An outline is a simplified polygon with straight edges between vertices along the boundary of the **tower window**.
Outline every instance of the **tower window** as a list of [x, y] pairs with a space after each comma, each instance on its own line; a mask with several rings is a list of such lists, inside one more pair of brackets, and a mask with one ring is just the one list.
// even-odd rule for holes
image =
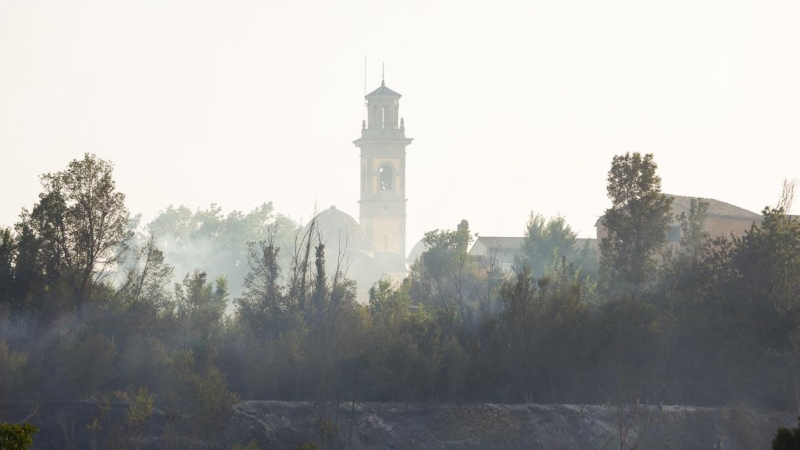
[[393, 177], [392, 170], [391, 166], [387, 165], [382, 165], [379, 169], [379, 177], [380, 189], [383, 191], [387, 191], [392, 190], [393, 184]]

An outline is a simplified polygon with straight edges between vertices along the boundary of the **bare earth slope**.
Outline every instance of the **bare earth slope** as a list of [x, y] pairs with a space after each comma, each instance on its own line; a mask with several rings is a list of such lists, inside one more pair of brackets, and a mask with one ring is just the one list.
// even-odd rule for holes
[[[36, 438], [36, 449], [92, 448], [91, 439], [95, 440], [94, 448], [199, 449], [230, 449], [237, 444], [246, 444], [255, 438], [260, 449], [293, 449], [300, 443], [317, 442], [320, 449], [433, 449], [440, 450], [495, 449], [499, 450], [540, 449], [620, 449], [622, 439], [625, 449], [711, 450], [720, 438], [724, 450], [744, 450], [767, 449], [778, 425], [793, 426], [798, 422], [794, 414], [781, 412], [757, 411], [746, 408], [701, 408], [681, 406], [613, 406], [456, 404], [342, 404], [338, 409], [330, 407], [324, 411], [311, 402], [245, 401], [235, 405], [235, 412], [215, 430], [196, 430], [191, 414], [157, 411], [142, 430], [134, 430], [125, 424], [125, 404], [116, 404], [105, 414], [97, 404], [89, 402], [57, 403], [0, 403], [0, 421], [16, 422], [26, 418], [41, 429]], [[91, 427], [97, 418], [99, 426]]]

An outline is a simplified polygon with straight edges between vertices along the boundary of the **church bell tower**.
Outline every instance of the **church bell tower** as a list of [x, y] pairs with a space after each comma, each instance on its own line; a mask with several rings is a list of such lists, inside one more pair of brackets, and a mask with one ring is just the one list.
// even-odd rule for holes
[[362, 122], [361, 137], [353, 142], [360, 150], [361, 170], [359, 211], [361, 227], [376, 249], [375, 257], [398, 271], [405, 272], [406, 241], [405, 155], [407, 146], [412, 142], [412, 138], [406, 138], [404, 122], [399, 116], [399, 101], [401, 95], [388, 88], [382, 79], [381, 86], [365, 96], [368, 112], [367, 120]]

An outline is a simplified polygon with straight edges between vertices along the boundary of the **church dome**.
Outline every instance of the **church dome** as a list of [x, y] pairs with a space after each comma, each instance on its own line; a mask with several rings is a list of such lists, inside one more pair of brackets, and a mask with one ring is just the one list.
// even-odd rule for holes
[[410, 266], [417, 262], [417, 261], [428, 248], [421, 238], [412, 248], [408, 255], [406, 259], [406, 264]]
[[333, 248], [342, 248], [346, 247], [352, 250], [358, 250], [367, 253], [372, 253], [376, 251], [374, 246], [364, 232], [356, 220], [348, 214], [338, 210], [335, 206], [331, 206], [330, 208], [321, 212], [308, 224], [304, 227], [303, 232], [304, 236], [309, 230], [313, 221], [316, 225], [316, 229], [313, 233], [312, 239], [316, 242], [318, 238], [326, 247]]

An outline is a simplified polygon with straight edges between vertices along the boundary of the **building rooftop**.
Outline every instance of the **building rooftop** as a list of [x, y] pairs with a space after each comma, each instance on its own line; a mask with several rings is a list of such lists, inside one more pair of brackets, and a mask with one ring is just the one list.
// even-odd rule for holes
[[737, 206], [714, 199], [666, 194], [673, 199], [672, 210], [674, 214], [679, 214], [684, 212], [688, 214], [690, 209], [690, 203], [692, 198], [705, 202], [709, 204], [708, 215], [711, 216], [737, 218], [752, 220], [759, 220], [762, 218], [761, 214], [755, 213]]
[[[524, 243], [525, 237], [493, 236], [479, 236], [475, 243], [479, 241], [488, 249], [510, 251], [514, 252], [519, 251]], [[597, 247], [597, 240], [593, 238], [576, 238], [574, 243], [575, 247], [581, 248], [587, 245], [591, 247]]]
[[[757, 221], [762, 220], [762, 215], [728, 203], [714, 199], [698, 197], [684, 196], [669, 194], [664, 194], [673, 199], [671, 210], [672, 215], [678, 215], [682, 213], [689, 213], [692, 198], [708, 203], [709, 207], [707, 213], [709, 217], [721, 217]], [[600, 225], [604, 215], [602, 215], [596, 221], [595, 226]]]
[[524, 242], [524, 237], [514, 237], [492, 236], [479, 236], [476, 242], [481, 241], [487, 248], [518, 251]]
[[394, 91], [385, 86], [384, 82], [382, 80], [381, 86], [370, 93], [366, 95], [366, 97], [381, 96], [391, 96], [399, 98], [402, 95]]

